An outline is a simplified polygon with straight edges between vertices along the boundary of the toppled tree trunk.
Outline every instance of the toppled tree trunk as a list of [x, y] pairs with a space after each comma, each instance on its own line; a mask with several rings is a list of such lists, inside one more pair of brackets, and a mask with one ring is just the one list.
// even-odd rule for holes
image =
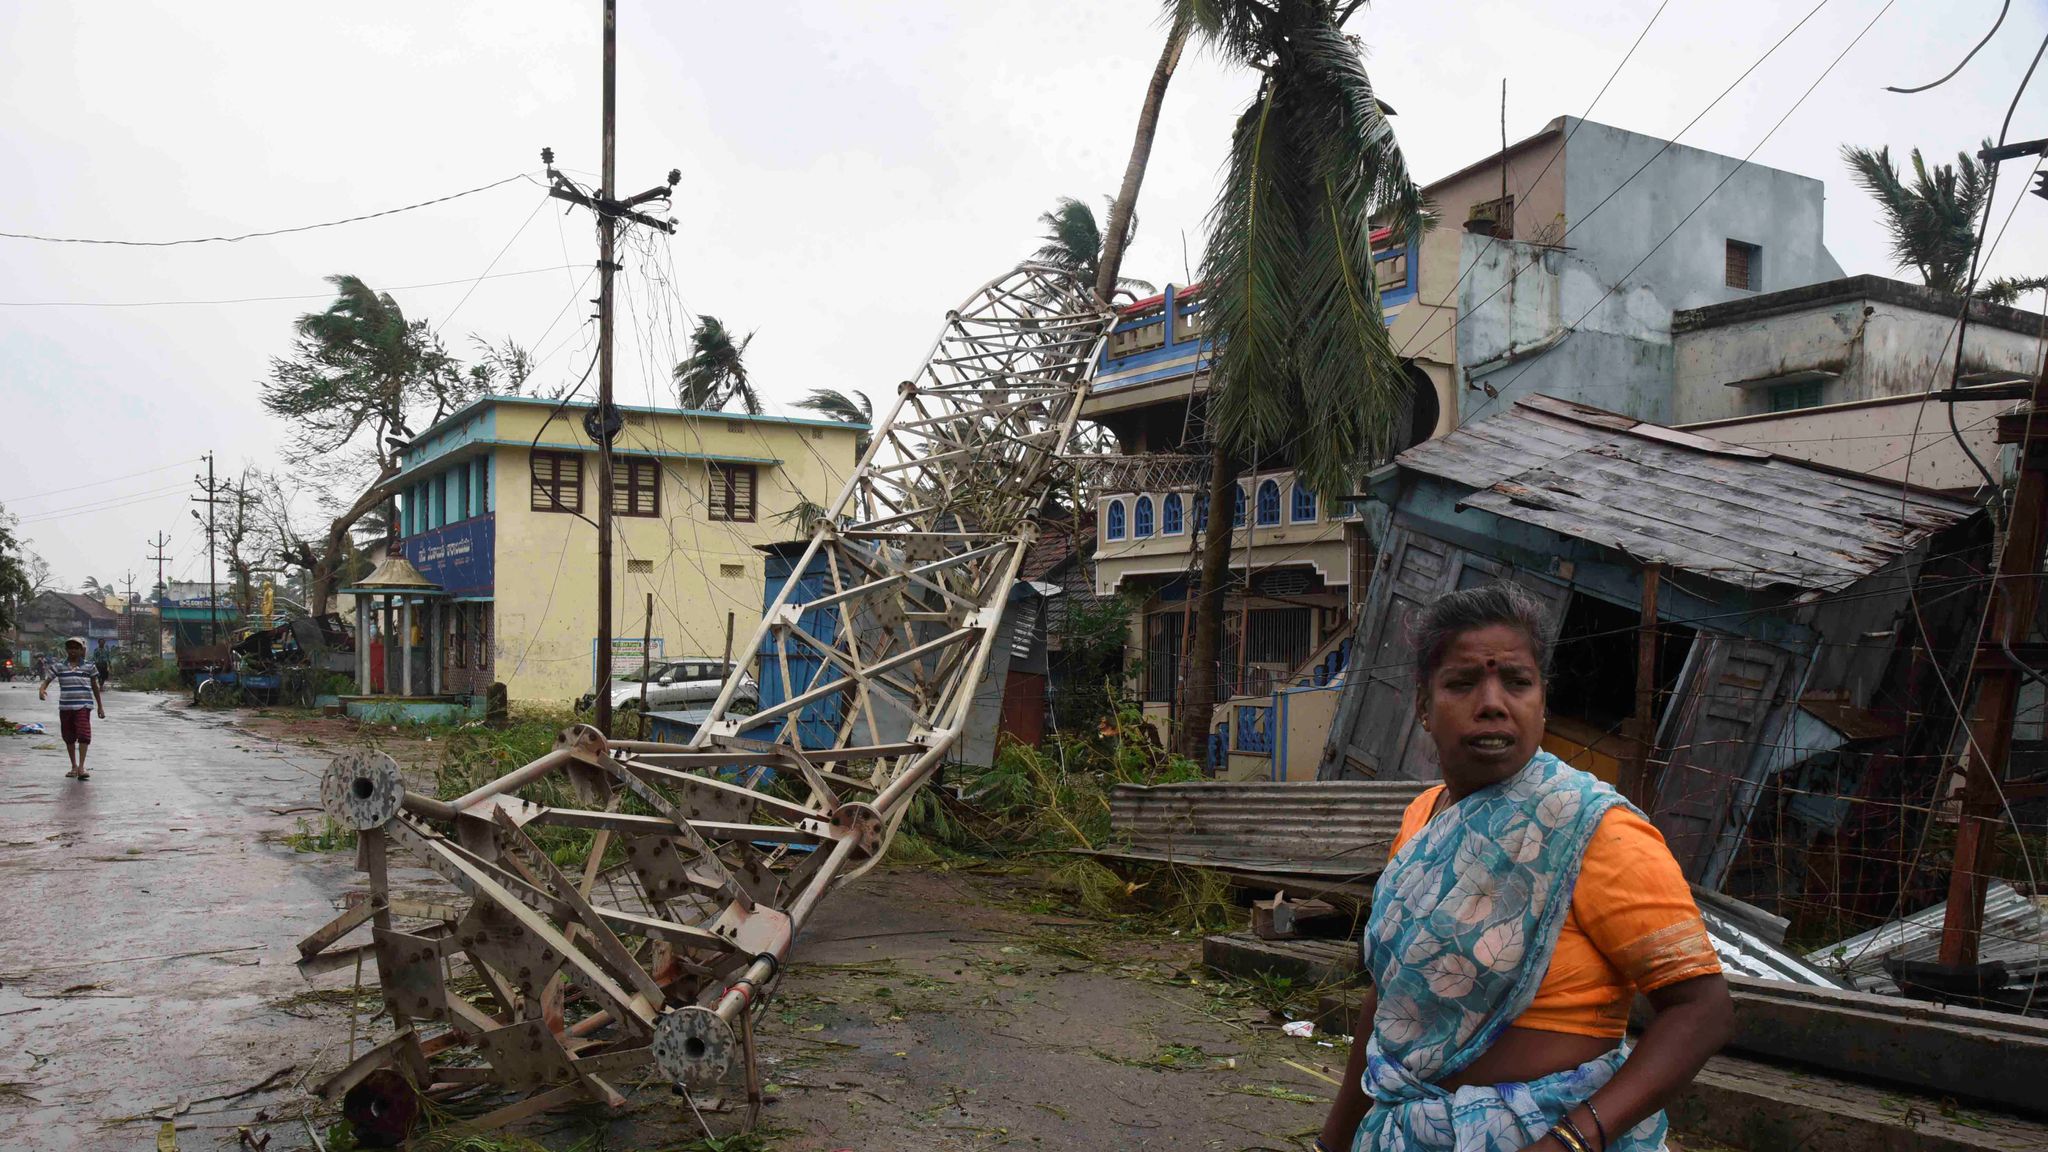
[[1219, 445], [1213, 449], [1208, 491], [1208, 522], [1203, 544], [1199, 598], [1195, 601], [1197, 614], [1183, 708], [1176, 727], [1175, 752], [1200, 763], [1205, 761], [1206, 742], [1217, 701], [1222, 620], [1229, 579], [1229, 555], [1234, 526], [1234, 490], [1240, 469], [1235, 459]]
[[297, 541], [295, 561], [308, 569], [308, 611], [315, 616], [329, 613], [342, 582], [349, 554], [350, 533], [356, 523], [381, 503], [392, 497], [385, 489], [400, 470], [394, 461], [383, 465], [377, 477], [347, 509], [331, 521], [317, 556], [306, 541]]

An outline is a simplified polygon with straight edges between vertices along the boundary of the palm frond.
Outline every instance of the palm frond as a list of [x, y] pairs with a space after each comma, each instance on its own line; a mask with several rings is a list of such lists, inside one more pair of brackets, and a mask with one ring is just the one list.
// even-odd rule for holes
[[836, 389], [822, 388], [813, 390], [803, 399], [796, 402], [796, 406], [842, 423], [857, 424], [872, 424], [872, 402], [865, 393], [856, 390], [844, 392]]
[[1099, 260], [1101, 233], [1093, 212], [1085, 202], [1071, 197], [1060, 197], [1054, 210], [1041, 214], [1038, 222], [1047, 230], [1041, 237], [1045, 242], [1034, 254], [1036, 259], [1092, 280]]
[[1295, 376], [1292, 341], [1297, 316], [1292, 286], [1299, 261], [1300, 220], [1307, 175], [1287, 130], [1291, 112], [1281, 78], [1268, 75], [1259, 100], [1241, 115], [1236, 125], [1223, 189], [1210, 216], [1210, 237], [1204, 263], [1208, 310], [1217, 350], [1212, 361], [1210, 411], [1213, 433], [1222, 442], [1245, 451], [1280, 446], [1290, 427], [1288, 384]]
[[1317, 492], [1350, 493], [1363, 463], [1385, 452], [1403, 412], [1407, 377], [1386, 330], [1372, 259], [1371, 236], [1377, 224], [1411, 237], [1431, 225], [1431, 210], [1408, 170], [1383, 105], [1375, 95], [1357, 42], [1341, 32], [1331, 0], [1272, 0], [1268, 3], [1191, 3], [1182, 11], [1203, 36], [1263, 36], [1258, 48], [1236, 43], [1228, 50], [1264, 62], [1259, 97], [1237, 122], [1223, 188], [1210, 215], [1204, 266], [1209, 320], [1217, 348], [1211, 371], [1211, 436], [1237, 455], [1273, 453], [1290, 459], [1298, 475]]
[[691, 354], [673, 368], [672, 374], [681, 407], [698, 410], [721, 410], [736, 399], [749, 415], [761, 415], [762, 407], [758, 394], [751, 385], [744, 359], [745, 353], [753, 338], [753, 333], [735, 342], [729, 329], [716, 317], [701, 314], [691, 337]]
[[1914, 177], [1910, 186], [1903, 179], [1886, 146], [1875, 150], [1845, 145], [1841, 151], [1855, 181], [1878, 202], [1897, 269], [1915, 268], [1927, 286], [1945, 294], [1960, 295], [1968, 289], [1969, 267], [1976, 247], [1976, 223], [1988, 205], [1989, 173], [1968, 154], [1958, 154], [1957, 165], [1928, 166], [1918, 148], [1909, 155]]
[[2033, 275], [2018, 277], [2000, 277], [1989, 280], [1977, 289], [1976, 297], [1990, 303], [2013, 306], [2024, 296], [2035, 291], [2048, 291], [2048, 276]]

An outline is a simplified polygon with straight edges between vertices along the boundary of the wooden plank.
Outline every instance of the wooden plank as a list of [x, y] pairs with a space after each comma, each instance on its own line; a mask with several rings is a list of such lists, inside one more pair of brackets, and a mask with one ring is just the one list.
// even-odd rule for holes
[[1829, 990], [1732, 976], [1737, 1028], [1729, 1048], [1746, 1054], [1797, 1063], [1849, 1077], [1887, 1082], [1918, 1090], [2008, 1109], [2023, 1115], [2048, 1116], [2048, 1022], [1991, 1012], [1956, 1008], [1844, 990]]
[[1283, 978], [1304, 989], [1315, 989], [1350, 983], [1361, 978], [1360, 948], [1356, 939], [1326, 939], [1262, 940], [1248, 933], [1206, 936], [1203, 943], [1203, 965], [1215, 971], [1248, 978]]
[[1674, 1131], [1762, 1152], [1794, 1149], [1805, 1152], [2036, 1152], [2048, 1145], [2048, 1125], [2006, 1114], [1959, 1109], [1938, 1097], [1877, 1088], [1735, 1057], [1717, 1056], [1667, 1108]]

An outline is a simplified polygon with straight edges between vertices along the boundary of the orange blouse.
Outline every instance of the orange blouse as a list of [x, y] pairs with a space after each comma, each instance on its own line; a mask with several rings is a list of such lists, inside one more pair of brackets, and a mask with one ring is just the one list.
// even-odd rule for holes
[[[1634, 995], [1723, 970], [1681, 871], [1657, 829], [1635, 812], [1618, 806], [1605, 814], [1584, 852], [1570, 910], [1533, 1003], [1514, 1023], [1516, 1027], [1603, 1037], [1623, 1036]], [[1396, 852], [1431, 821], [1444, 785], [1425, 790], [1406, 810], [1392, 849]]]

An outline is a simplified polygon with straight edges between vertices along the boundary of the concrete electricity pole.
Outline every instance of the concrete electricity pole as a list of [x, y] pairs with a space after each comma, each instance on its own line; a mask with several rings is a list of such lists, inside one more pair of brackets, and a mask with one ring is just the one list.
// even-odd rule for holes
[[[209, 644], [218, 644], [218, 625], [215, 541], [215, 506], [222, 502], [220, 494], [225, 487], [215, 480], [213, 452], [204, 456], [208, 466], [206, 478], [202, 482], [195, 475], [195, 482], [201, 483], [204, 496], [193, 498], [193, 502], [206, 504], [208, 510], [203, 518], [207, 539], [208, 564]], [[197, 509], [192, 509], [194, 519], [202, 519]]]
[[594, 696], [594, 722], [600, 731], [611, 735], [610, 685], [613, 624], [612, 599], [613, 440], [624, 423], [613, 403], [614, 272], [621, 267], [614, 260], [617, 226], [622, 218], [673, 234], [675, 221], [659, 221], [634, 210], [643, 203], [666, 198], [680, 179], [680, 170], [671, 170], [666, 184], [621, 201], [615, 198], [616, 0], [603, 0], [602, 109], [602, 183], [595, 195], [587, 193], [553, 168], [553, 149], [544, 147], [541, 154], [551, 182], [550, 195], [593, 210], [599, 221], [599, 399], [595, 410], [585, 416], [584, 426], [597, 448], [598, 612], [596, 647], [597, 672]]
[[167, 588], [164, 577], [164, 564], [173, 558], [163, 551], [171, 541], [167, 533], [159, 532], [156, 538], [148, 542], [156, 551], [145, 558], [157, 562], [156, 594], [160, 605]]

